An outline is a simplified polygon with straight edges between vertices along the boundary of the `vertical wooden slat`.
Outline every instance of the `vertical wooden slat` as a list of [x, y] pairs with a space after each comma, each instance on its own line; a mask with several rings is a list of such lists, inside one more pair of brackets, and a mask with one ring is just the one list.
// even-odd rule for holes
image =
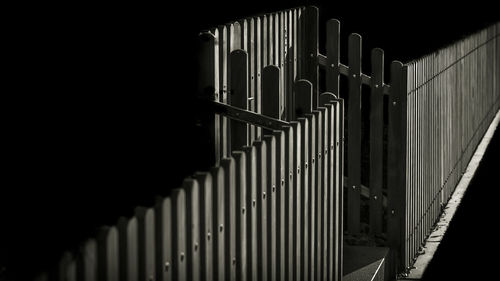
[[[218, 77], [218, 87], [219, 91], [217, 101], [224, 103], [228, 103], [228, 59], [230, 52], [230, 48], [228, 45], [230, 44], [231, 28], [231, 24], [225, 26], [223, 25], [218, 26], [216, 33], [218, 37], [216, 42], [218, 46], [218, 61], [215, 62], [218, 69], [219, 76]], [[226, 157], [228, 154], [230, 149], [229, 145], [228, 130], [228, 118], [219, 115], [219, 141], [220, 157]]]
[[[135, 281], [139, 280], [138, 257], [138, 230], [137, 219], [135, 216], [129, 219], [121, 217], [118, 222], [119, 242], [119, 255], [120, 279], [131, 281]], [[173, 272], [172, 251], [172, 235], [170, 231], [171, 227], [170, 226], [169, 231], [164, 231], [164, 247], [163, 254], [165, 265], [165, 270], [169, 269], [166, 273], [166, 277], [172, 277]], [[166, 222], [165, 223], [171, 226], [172, 224], [171, 209], [170, 198], [166, 206], [169, 206], [168, 212], [165, 218]]]
[[337, 131], [336, 122], [335, 102], [336, 96], [329, 92], [325, 92], [320, 95], [320, 104], [328, 109], [327, 125], [328, 127], [328, 140], [326, 144], [327, 166], [327, 172], [329, 176], [327, 188], [327, 194], [325, 200], [327, 206], [325, 211], [326, 227], [327, 235], [325, 245], [327, 251], [324, 276], [329, 280], [336, 279], [334, 271], [337, 260], [334, 254], [335, 246], [335, 236], [334, 232], [338, 229], [335, 217], [338, 204], [336, 200], [335, 182], [337, 181], [336, 160], [335, 145]]
[[327, 60], [326, 75], [326, 90], [336, 95], [340, 94], [339, 93], [339, 69], [340, 59], [339, 61], [340, 53], [340, 22], [335, 19], [331, 19], [327, 22], [326, 43]]
[[[251, 111], [255, 111], [255, 103], [256, 81], [256, 68], [255, 64], [256, 48], [256, 29], [255, 23], [253, 18], [246, 19], [246, 23], [248, 31], [247, 35], [247, 41], [244, 48], [247, 52], [247, 84], [248, 88], [247, 103], [247, 108]], [[255, 138], [255, 126], [251, 125], [247, 126], [249, 142], [247, 143], [251, 143]]]
[[[273, 231], [270, 232], [271, 238], [271, 244], [267, 246], [271, 253], [270, 260], [271, 268], [269, 271], [270, 275], [269, 280], [279, 280], [280, 273], [279, 271], [281, 267], [280, 262], [281, 258], [279, 249], [281, 244], [280, 211], [281, 201], [281, 159], [280, 144], [277, 143], [282, 141], [281, 140], [270, 135], [266, 138], [274, 139], [274, 163], [276, 172], [274, 176], [274, 183], [272, 187], [272, 193], [271, 206], [269, 206], [271, 220], [267, 220], [272, 223], [268, 229]], [[279, 119], [280, 115], [280, 104], [279, 102], [281, 89], [279, 80], [280, 74], [279, 75], [280, 69], [273, 65], [264, 67], [262, 81], [262, 114], [274, 118]], [[264, 134], [271, 134], [274, 132], [265, 130]]]
[[[154, 265], [155, 255], [155, 246], [154, 242], [155, 238], [154, 223], [154, 210], [143, 207], [136, 207], [136, 215], [138, 222], [138, 244], [139, 280], [148, 281], [155, 276], [155, 269]], [[184, 275], [180, 271], [188, 271], [186, 258], [188, 254], [186, 251], [187, 244], [186, 238], [181, 238], [181, 240], [177, 240], [183, 245], [179, 245], [179, 252], [182, 252], [184, 256], [179, 264], [179, 277]], [[179, 223], [185, 223], [186, 217], [185, 210], [182, 211], [185, 213], [178, 213], [184, 218], [179, 218]], [[187, 206], [179, 206], [179, 208], [184, 208]]]
[[266, 198], [267, 226], [267, 232], [266, 236], [267, 242], [268, 272], [268, 280], [276, 280], [276, 234], [277, 230], [276, 223], [276, 187], [277, 183], [276, 176], [276, 138], [271, 135], [264, 135], [263, 139], [266, 143], [267, 149], [267, 176], [268, 182], [266, 194], [267, 194]]
[[338, 273], [337, 280], [342, 280], [343, 274], [343, 241], [344, 225], [343, 221], [344, 216], [343, 212], [344, 208], [343, 206], [344, 190], [343, 188], [344, 184], [344, 145], [345, 141], [344, 140], [345, 120], [344, 118], [345, 114], [344, 99], [339, 99], [337, 100], [339, 104], [338, 111], [338, 124], [339, 128], [338, 133], [338, 140], [337, 145], [339, 150], [338, 155], [338, 165], [339, 169], [338, 176], [339, 180], [336, 188], [338, 196], [337, 195], [338, 207], [338, 213], [337, 217], [338, 225], [338, 231], [335, 232], [338, 234], [338, 238], [336, 241], [337, 245], [337, 255], [336, 272]]
[[[199, 38], [198, 77], [198, 91], [197, 95], [202, 98], [213, 100], [218, 100], [215, 95], [218, 91], [218, 80], [219, 78], [218, 67], [215, 67], [218, 60], [218, 45], [215, 36], [208, 32], [200, 34]], [[218, 163], [220, 158], [219, 121], [218, 116], [210, 113], [205, 113], [200, 116], [200, 122], [203, 122], [204, 134], [203, 139], [207, 139], [203, 144], [207, 145], [201, 151], [205, 151], [207, 152], [204, 165], [209, 166]]]
[[272, 132], [276, 139], [276, 176], [277, 180], [276, 189], [276, 216], [277, 234], [276, 243], [277, 251], [276, 249], [277, 280], [285, 280], [285, 263], [286, 259], [285, 252], [285, 235], [287, 235], [285, 231], [285, 178], [287, 173], [285, 171], [285, 133], [281, 131], [276, 130]]
[[98, 276], [99, 280], [119, 280], [119, 272], [118, 265], [119, 261], [118, 244], [118, 232], [116, 227], [103, 227], [100, 231], [97, 238], [98, 265]]
[[185, 189], [187, 198], [187, 224], [188, 228], [187, 247], [188, 276], [188, 280], [201, 280], [200, 241], [200, 207], [201, 203], [200, 196], [200, 187], [198, 183], [195, 179], [185, 179], [183, 183], [183, 188]]
[[371, 56], [372, 74], [371, 78], [370, 125], [370, 175], [369, 179], [370, 197], [370, 207], [369, 211], [370, 215], [370, 232], [376, 234], [382, 234], [382, 217], [383, 213], [382, 204], [383, 198], [382, 194], [383, 152], [383, 85], [384, 63], [384, 54], [382, 49], [377, 48], [372, 50]]
[[[70, 252], [65, 252], [62, 256], [58, 264], [57, 279], [63, 281], [76, 281], [77, 276], [76, 275], [76, 261], [73, 256]], [[116, 261], [112, 261], [117, 263], [118, 262], [117, 255], [116, 257]], [[118, 277], [117, 273], [115, 276]], [[116, 269], [117, 271], [117, 266]]]
[[81, 260], [79, 260], [80, 265], [77, 274], [79, 276], [78, 280], [91, 281], [98, 280], [98, 276], [97, 267], [98, 267], [97, 243], [95, 239], [89, 239], [85, 243], [81, 249]]
[[232, 153], [235, 163], [235, 177], [236, 207], [235, 207], [236, 223], [236, 280], [247, 280], [248, 271], [247, 260], [247, 211], [248, 209], [246, 201], [247, 195], [246, 191], [247, 191], [246, 185], [247, 181], [246, 156], [245, 152], [241, 151], [235, 151]]
[[236, 202], [235, 177], [235, 164], [233, 158], [225, 158], [221, 160], [221, 165], [224, 170], [224, 214], [224, 237], [225, 247], [224, 245], [225, 252], [224, 256], [225, 260], [225, 269], [226, 271], [225, 276], [231, 280], [236, 280], [236, 265], [238, 261], [236, 259], [236, 212], [235, 214]]
[[259, 260], [258, 261], [257, 241], [258, 237], [257, 228], [257, 224], [258, 220], [257, 215], [257, 186], [258, 182], [257, 175], [257, 156], [255, 147], [251, 146], [246, 146], [242, 148], [246, 155], [247, 164], [246, 165], [247, 172], [246, 179], [247, 180], [246, 187], [247, 188], [246, 195], [246, 205], [248, 206], [247, 215], [247, 250], [248, 280], [258, 280]]
[[[173, 230], [172, 206], [171, 197], [166, 197], [166, 198], [158, 200], [155, 206], [155, 211], [156, 243], [157, 247], [156, 254], [156, 280], [166, 281], [173, 279], [172, 262], [172, 251], [173, 247], [172, 242], [172, 228]], [[120, 268], [125, 270], [120, 272], [121, 277], [126, 275], [126, 263]], [[121, 252], [125, 247], [120, 247]], [[201, 247], [203, 250], [203, 245]]]
[[[254, 17], [255, 33], [255, 47], [254, 60], [255, 68], [254, 72], [255, 80], [254, 107], [254, 111], [261, 114], [261, 100], [262, 96], [261, 92], [262, 88], [262, 68], [263, 70], [262, 61], [262, 49], [263, 33], [261, 19], [260, 17]], [[262, 134], [262, 129], [259, 127], [255, 127], [255, 140], [261, 140]]]
[[280, 119], [286, 120], [285, 101], [286, 92], [285, 75], [286, 71], [284, 67], [283, 59], [284, 53], [283, 55], [284, 43], [284, 27], [282, 13], [278, 12], [275, 15], [275, 19], [274, 23], [275, 27], [275, 55], [274, 53], [275, 59], [275, 65], [281, 69], [280, 74], [280, 82], [282, 89], [280, 100]]
[[406, 70], [400, 62], [395, 61], [391, 65], [391, 89], [389, 99], [388, 152], [388, 209], [389, 213], [388, 228], [388, 243], [391, 249], [392, 264], [397, 266], [388, 272], [389, 276], [395, 276], [397, 271], [402, 272], [404, 269], [404, 243], [405, 239], [404, 226], [406, 224], [404, 211], [406, 200], [405, 189], [406, 159], [405, 160], [406, 133]]
[[267, 280], [268, 262], [267, 249], [268, 245], [267, 236], [267, 218], [268, 220], [266, 205], [268, 198], [267, 185], [268, 187], [267, 170], [267, 146], [265, 142], [261, 141], [256, 141], [252, 144], [256, 149], [256, 163], [257, 169], [256, 173], [257, 179], [256, 199], [257, 233], [257, 259], [259, 264], [258, 269], [258, 280]]
[[[301, 194], [301, 174], [302, 170], [301, 163], [301, 154], [303, 142], [302, 135], [301, 136], [302, 128], [301, 123], [296, 121], [289, 122], [293, 129], [293, 163], [292, 167], [293, 183], [293, 188], [289, 191], [293, 194], [290, 197], [292, 201], [291, 206], [292, 211], [291, 215], [293, 222], [293, 227], [292, 231], [293, 235], [293, 274], [294, 280], [299, 280], [301, 275], [301, 269], [300, 264], [302, 252], [301, 251], [301, 231], [302, 227], [301, 218], [301, 205], [302, 201]], [[292, 111], [296, 111], [293, 108]]]
[[[232, 93], [231, 104], [239, 108], [247, 109], [248, 93], [248, 76], [247, 67], [248, 61], [246, 52], [242, 50], [236, 50], [231, 53], [231, 65], [230, 69], [231, 73], [231, 88]], [[238, 150], [242, 147], [248, 145], [248, 137], [249, 137], [246, 124], [235, 120], [231, 120], [231, 148], [234, 150]]]
[[[321, 243], [320, 247], [321, 263], [321, 280], [327, 280], [328, 274], [328, 249], [327, 247], [328, 243], [327, 239], [328, 235], [328, 209], [329, 183], [329, 179], [331, 176], [329, 169], [329, 157], [328, 150], [330, 139], [329, 132], [330, 110], [326, 107], [317, 107], [322, 113], [323, 117], [322, 124], [322, 140], [321, 153], [323, 169], [322, 174], [322, 183], [320, 189], [321, 198], [320, 205], [321, 216], [320, 227], [321, 225], [320, 232]], [[321, 104], [319, 100], [319, 105]]]
[[225, 219], [225, 215], [224, 211], [225, 206], [224, 197], [225, 197], [224, 190], [224, 178], [225, 172], [222, 167], [215, 167], [211, 169], [211, 173], [213, 181], [212, 188], [213, 186], [212, 196], [213, 202], [212, 204], [213, 208], [212, 212], [213, 216], [212, 223], [213, 221], [212, 233], [207, 234], [209, 239], [213, 239], [212, 244], [214, 253], [213, 264], [214, 280], [225, 280], [225, 243], [224, 239], [225, 225], [224, 227]]
[[310, 189], [313, 187], [310, 185], [310, 149], [311, 145], [310, 140], [310, 136], [312, 136], [309, 126], [310, 123], [308, 118], [303, 118], [312, 111], [312, 85], [309, 81], [301, 79], [295, 83], [295, 111], [301, 123], [301, 136], [303, 137], [303, 141], [301, 149], [302, 168], [301, 183], [301, 190], [300, 194], [301, 202], [301, 208], [300, 221], [302, 225], [302, 229], [300, 234], [301, 240], [300, 250], [301, 254], [300, 265], [301, 269], [300, 280], [309, 280], [310, 244]]
[[[187, 239], [186, 210], [186, 195], [184, 189], [175, 189], [172, 193], [172, 210], [173, 224], [175, 231], [173, 231], [173, 275], [173, 280], [187, 280], [187, 263], [186, 259], [187, 249], [187, 244], [186, 237]], [[139, 265], [139, 273], [141, 279], [141, 271]]]
[[318, 103], [318, 66], [317, 58], [318, 54], [319, 20], [319, 12], [317, 7], [311, 6], [305, 8], [302, 14], [302, 23], [303, 31], [301, 34], [301, 42], [302, 54], [301, 58], [302, 60], [301, 79], [305, 79], [311, 82], [313, 86], [313, 107], [317, 109]]
[[353, 33], [349, 36], [348, 49], [349, 77], [349, 91], [348, 116], [348, 182], [347, 186], [348, 194], [348, 203], [347, 226], [348, 231], [354, 234], [360, 233], [360, 207], [361, 175], [361, 76], [361, 35]]
[[[310, 111], [304, 111], [306, 119], [308, 120], [309, 125], [309, 133], [308, 164], [309, 171], [308, 176], [308, 187], [307, 194], [309, 205], [307, 209], [308, 214], [307, 232], [303, 235], [308, 235], [307, 245], [303, 245], [308, 249], [304, 250], [306, 262], [304, 271], [309, 274], [307, 280], [315, 280], [316, 256], [316, 233], [315, 229], [316, 207], [316, 191], [315, 187], [317, 183], [316, 165], [317, 129], [317, 119], [315, 114], [312, 114], [312, 110]], [[311, 84], [310, 97], [310, 109], [312, 109], [312, 86]], [[303, 107], [305, 105], [301, 103]]]
[[284, 202], [284, 242], [285, 250], [284, 248], [285, 278], [287, 280], [293, 280], [294, 272], [293, 263], [294, 259], [293, 254], [294, 229], [293, 212], [293, 200], [294, 180], [293, 172], [294, 170], [293, 165], [294, 131], [292, 126], [283, 126], [283, 130], [285, 134], [284, 161], [284, 175], [285, 183], [282, 189]]
[[325, 108], [319, 106], [317, 109], [312, 111], [316, 116], [317, 125], [316, 129], [317, 134], [316, 143], [316, 184], [315, 188], [316, 198], [315, 197], [316, 205], [315, 215], [316, 239], [316, 265], [315, 272], [317, 280], [322, 280], [323, 252], [323, 224], [322, 226], [323, 218], [323, 207], [324, 187], [325, 181], [323, 149], [325, 132], [324, 133]]

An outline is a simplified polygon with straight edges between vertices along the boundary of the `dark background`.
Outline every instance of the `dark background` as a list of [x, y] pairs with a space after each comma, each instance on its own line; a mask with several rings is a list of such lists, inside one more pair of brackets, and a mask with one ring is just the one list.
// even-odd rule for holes
[[[73, 248], [86, 237], [93, 235], [98, 226], [115, 223], [119, 216], [131, 216], [136, 205], [152, 206], [156, 195], [167, 195], [170, 189], [179, 187], [183, 178], [203, 168], [200, 149], [205, 141], [197, 137], [193, 119], [193, 100], [196, 68], [195, 49], [198, 31], [244, 17], [312, 3], [320, 8], [320, 28], [323, 33], [326, 19], [336, 18], [341, 21], [341, 62], [346, 63], [347, 34], [355, 31], [363, 36], [363, 56], [367, 62], [372, 47], [384, 48], [387, 65], [392, 60], [409, 61], [451, 43], [500, 19], [492, 5], [475, 1], [446, 8], [435, 2], [430, 3], [401, 1], [390, 4], [330, 1], [256, 1], [247, 2], [195, 2], [183, 1], [153, 6], [118, 3], [114, 5], [90, 4], [59, 4], [17, 7], [7, 11], [12, 17], [6, 24], [13, 52], [6, 54], [12, 62], [4, 79], [12, 86], [3, 91], [2, 113], [4, 174], [0, 197], [0, 278], [20, 280], [57, 260], [64, 249]], [[368, 74], [370, 70], [367, 63], [362, 70]]]

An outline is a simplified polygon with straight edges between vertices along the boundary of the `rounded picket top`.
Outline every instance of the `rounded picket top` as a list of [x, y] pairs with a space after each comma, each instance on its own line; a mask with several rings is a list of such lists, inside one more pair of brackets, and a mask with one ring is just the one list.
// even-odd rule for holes
[[313, 86], [310, 81], [303, 79], [299, 79], [301, 80], [296, 81], [294, 86], [295, 92], [294, 91], [295, 97], [295, 112], [296, 116], [302, 116], [305, 114], [310, 113], [313, 109]]
[[199, 40], [203, 43], [207, 43], [210, 42], [215, 41], [215, 35], [210, 31], [207, 30], [200, 32], [198, 36]]
[[360, 34], [356, 33], [351, 33], [348, 38], [349, 41], [360, 42], [362, 41], [362, 36]]
[[97, 241], [92, 238], [85, 241], [80, 250], [81, 260], [81, 264], [79, 265], [80, 269], [79, 271], [83, 275], [81, 279], [84, 280], [97, 280], [97, 263], [98, 259], [97, 252]]
[[384, 50], [378, 47], [376, 47], [372, 49], [372, 55], [376, 54], [377, 55], [382, 55], [384, 54]]
[[332, 18], [327, 21], [327, 27], [338, 29], [340, 28], [340, 21], [338, 19]]
[[319, 14], [319, 8], [313, 5], [309, 6], [306, 6], [305, 9], [306, 13], [310, 14], [308, 15], [313, 15], [318, 16]]
[[64, 252], [60, 259], [58, 264], [58, 268], [57, 272], [59, 280], [67, 280], [69, 281], [76, 280], [76, 262], [72, 253], [68, 251], [67, 251], [65, 252]]
[[325, 106], [327, 104], [331, 104], [337, 97], [336, 95], [330, 92], [325, 92], [321, 94], [320, 95], [320, 106]]

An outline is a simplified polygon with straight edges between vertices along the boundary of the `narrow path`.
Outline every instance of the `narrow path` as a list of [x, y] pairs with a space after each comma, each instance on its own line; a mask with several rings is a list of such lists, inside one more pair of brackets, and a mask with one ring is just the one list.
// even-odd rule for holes
[[422, 280], [491, 280], [498, 279], [498, 271], [500, 267], [499, 236], [498, 227], [500, 223], [499, 215], [500, 203], [499, 197], [500, 183], [500, 129], [497, 128], [474, 177], [440, 245], [426, 271]]

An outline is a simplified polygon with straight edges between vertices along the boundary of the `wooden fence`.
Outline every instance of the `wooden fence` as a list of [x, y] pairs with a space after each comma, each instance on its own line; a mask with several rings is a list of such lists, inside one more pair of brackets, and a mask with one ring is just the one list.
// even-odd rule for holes
[[[376, 48], [371, 51], [371, 75], [361, 72], [362, 37], [356, 33], [349, 36], [347, 65], [340, 63], [340, 22], [334, 19], [326, 23], [326, 55], [320, 54], [318, 49], [319, 25], [317, 7], [302, 7], [240, 20], [200, 33], [198, 90], [197, 97], [200, 101], [199, 123], [204, 131], [212, 169], [187, 178], [182, 187], [150, 208], [138, 207], [135, 217], [119, 219], [118, 225], [104, 228], [99, 236], [86, 242], [78, 253], [63, 255], [55, 280], [342, 280], [344, 230], [350, 234], [385, 234], [391, 251], [388, 274], [392, 278], [408, 269], [454, 188], [476, 145], [499, 107], [499, 25], [494, 26], [440, 51], [405, 65], [396, 61], [390, 64], [390, 86], [384, 82], [384, 51]], [[368, 164], [362, 162], [363, 145], [369, 146]], [[347, 92], [340, 93], [341, 75], [347, 78]], [[368, 200], [368, 218], [362, 218], [362, 202]], [[369, 108], [361, 107], [366, 97], [370, 99]], [[370, 135], [362, 135], [363, 126], [369, 127]], [[369, 121], [362, 117], [365, 110], [369, 110]], [[367, 184], [362, 184], [362, 175], [368, 175]], [[363, 219], [368, 221], [368, 229], [362, 226]]]
[[397, 174], [405, 175], [406, 180], [399, 183], [405, 187], [406, 194], [400, 193], [392, 201], [399, 200], [407, 205], [399, 207], [405, 212], [401, 218], [400, 239], [400, 249], [399, 270], [403, 271], [412, 265], [425, 241], [463, 174], [477, 146], [500, 107], [500, 24], [496, 24], [443, 49], [405, 65], [403, 74], [406, 78], [406, 108], [403, 104], [400, 112], [404, 127], [402, 139], [406, 145], [402, 150], [404, 159], [398, 159], [398, 165], [406, 162], [406, 170], [396, 169]]

